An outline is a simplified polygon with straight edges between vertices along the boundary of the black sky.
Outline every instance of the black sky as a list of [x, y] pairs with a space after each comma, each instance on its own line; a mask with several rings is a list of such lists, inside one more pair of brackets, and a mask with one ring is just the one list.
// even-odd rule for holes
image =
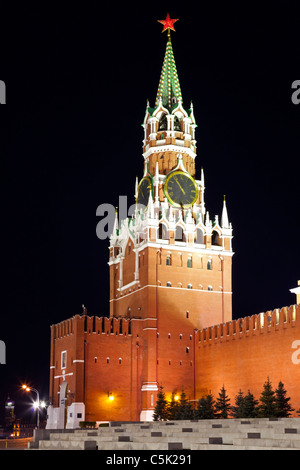
[[24, 397], [18, 391], [19, 382], [30, 381], [47, 399], [49, 367], [50, 325], [82, 312], [81, 304], [85, 304], [89, 314], [107, 315], [109, 310], [108, 295], [108, 241], [96, 238], [96, 209], [100, 203], [118, 204], [118, 195], [127, 195], [129, 204], [134, 202], [135, 176], [141, 178], [143, 169], [142, 145], [143, 133], [142, 127], [147, 99], [154, 105], [167, 37], [157, 19], [164, 19], [168, 10], [172, 18], [179, 18], [171, 37], [185, 108], [192, 99], [197, 125], [197, 178], [203, 165], [205, 176], [205, 201], [211, 217], [220, 216], [224, 193], [233, 230], [233, 317], [238, 318], [294, 303], [296, 297], [288, 291], [300, 280], [299, 219], [299, 175], [300, 107], [291, 103], [292, 82], [300, 78], [299, 1], [276, 2], [199, 2], [180, 7], [174, 2], [151, 7], [148, 2], [116, 5], [93, 1], [61, 6], [40, 4], [33, 7], [29, 2], [13, 10], [5, 6], [2, 13], [0, 79], [5, 81], [7, 89], [7, 105], [1, 107], [1, 160], [2, 282], [0, 336], [7, 348], [7, 365], [0, 365], [0, 422], [7, 393], [21, 406]]

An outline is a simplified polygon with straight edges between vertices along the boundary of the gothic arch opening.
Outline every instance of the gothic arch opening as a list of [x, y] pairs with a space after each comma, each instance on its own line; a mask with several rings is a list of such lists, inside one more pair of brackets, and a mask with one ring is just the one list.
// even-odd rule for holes
[[212, 233], [212, 245], [219, 246], [221, 246], [221, 240], [219, 234], [215, 229]]
[[175, 241], [184, 241], [184, 237], [183, 228], [179, 225], [177, 225], [175, 233]]
[[158, 130], [161, 131], [167, 130], [167, 118], [166, 114], [163, 114], [160, 119], [159, 121], [159, 125]]
[[167, 227], [164, 223], [160, 223], [159, 225], [158, 232], [158, 238], [160, 239], [167, 240], [168, 238], [168, 231]]
[[178, 117], [176, 115], [174, 118], [174, 130], [177, 131], [181, 131], [181, 123]]
[[195, 243], [200, 244], [204, 244], [204, 235], [203, 230], [198, 228], [196, 231]]

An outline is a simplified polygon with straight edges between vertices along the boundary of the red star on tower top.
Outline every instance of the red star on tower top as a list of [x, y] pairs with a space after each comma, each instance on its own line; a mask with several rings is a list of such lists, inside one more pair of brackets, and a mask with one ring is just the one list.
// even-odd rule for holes
[[174, 24], [179, 19], [171, 19], [169, 15], [169, 13], [168, 12], [165, 20], [159, 20], [157, 21], [164, 25], [164, 27], [162, 31], [163, 32], [167, 30], [171, 30], [175, 31]]

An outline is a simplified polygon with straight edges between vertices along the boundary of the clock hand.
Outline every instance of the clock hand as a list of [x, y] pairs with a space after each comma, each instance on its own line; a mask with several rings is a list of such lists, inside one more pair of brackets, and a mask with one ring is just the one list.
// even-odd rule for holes
[[185, 193], [185, 192], [181, 186], [177, 178], [178, 177], [175, 177], [175, 181], [176, 181], [180, 188], [183, 193], [184, 195]]

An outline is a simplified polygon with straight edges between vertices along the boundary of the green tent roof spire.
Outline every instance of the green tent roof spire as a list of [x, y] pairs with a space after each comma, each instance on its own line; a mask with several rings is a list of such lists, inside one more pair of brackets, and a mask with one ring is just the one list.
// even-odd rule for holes
[[158, 106], [160, 99], [162, 102], [163, 106], [170, 110], [180, 99], [182, 102], [182, 98], [181, 91], [177, 71], [172, 46], [170, 28], [168, 28], [168, 37], [163, 65], [160, 78], [156, 99], [155, 106]]

